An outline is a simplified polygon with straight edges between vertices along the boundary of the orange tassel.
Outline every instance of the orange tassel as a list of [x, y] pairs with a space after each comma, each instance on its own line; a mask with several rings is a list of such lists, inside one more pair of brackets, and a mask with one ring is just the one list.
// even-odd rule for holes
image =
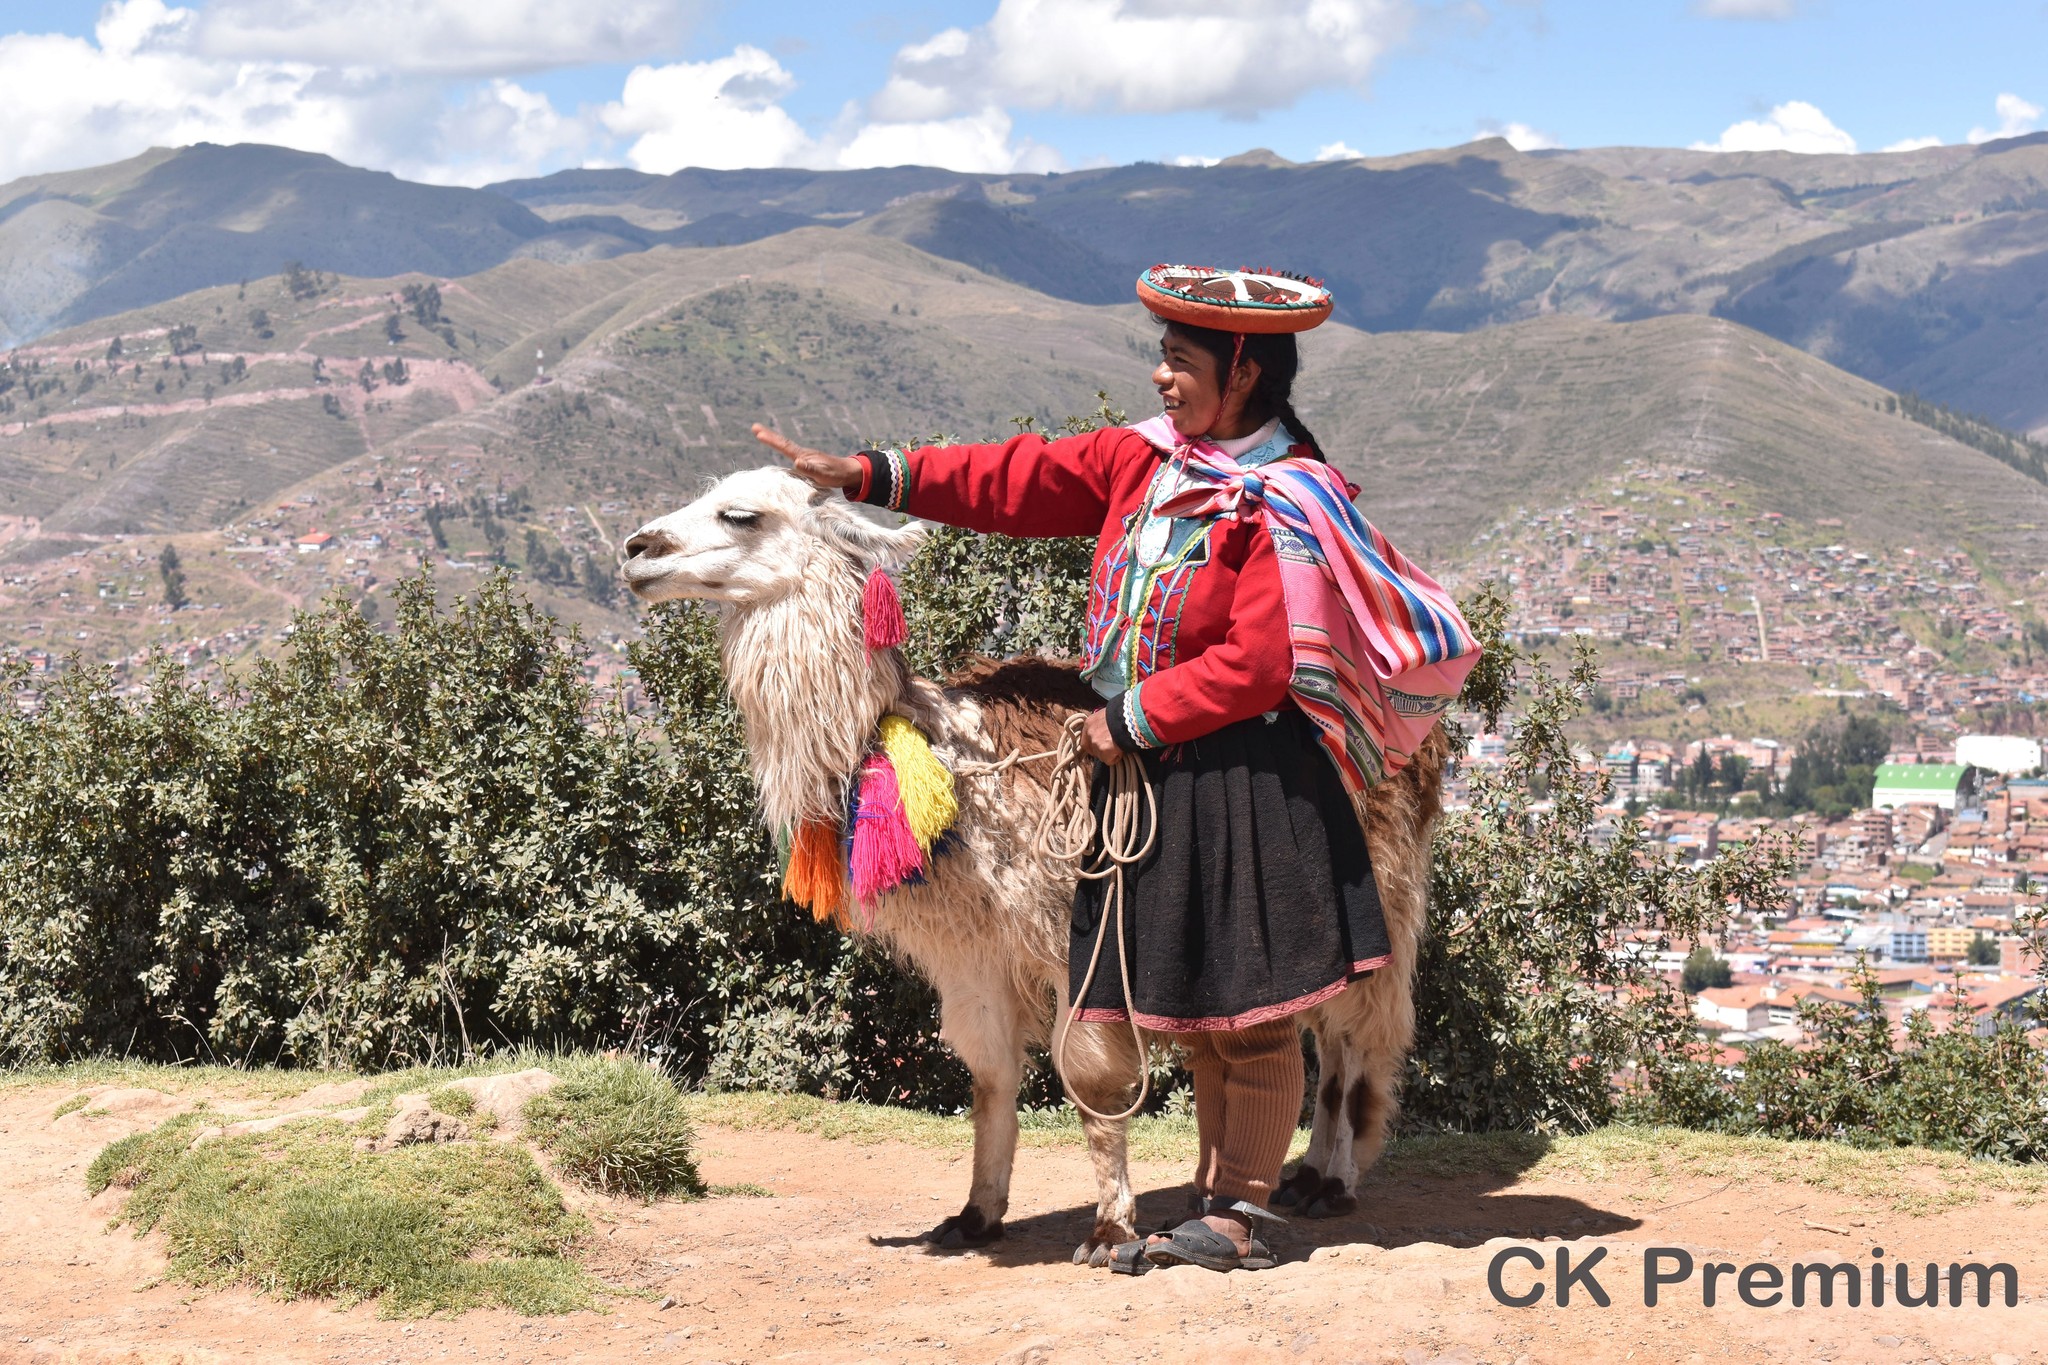
[[841, 855], [840, 831], [826, 820], [812, 820], [804, 823], [796, 833], [783, 886], [784, 895], [793, 902], [808, 907], [817, 921], [845, 925], [846, 882]]

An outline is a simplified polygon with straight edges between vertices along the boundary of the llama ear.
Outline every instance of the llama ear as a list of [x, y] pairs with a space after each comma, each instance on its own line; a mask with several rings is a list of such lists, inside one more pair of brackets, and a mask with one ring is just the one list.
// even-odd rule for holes
[[858, 515], [827, 503], [814, 503], [804, 518], [811, 530], [852, 558], [864, 569], [898, 570], [914, 556], [926, 537], [927, 529], [915, 523], [893, 528], [882, 526]]

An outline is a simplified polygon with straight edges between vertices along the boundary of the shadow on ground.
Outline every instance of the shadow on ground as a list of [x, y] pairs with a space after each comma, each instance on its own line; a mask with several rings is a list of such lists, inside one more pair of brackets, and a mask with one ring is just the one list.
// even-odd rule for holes
[[[1516, 1192], [1513, 1187], [1549, 1146], [1541, 1139], [1525, 1137], [1493, 1146], [1482, 1162], [1458, 1161], [1453, 1170], [1432, 1159], [1428, 1138], [1397, 1146], [1361, 1187], [1357, 1212], [1333, 1218], [1296, 1217], [1262, 1235], [1284, 1261], [1303, 1260], [1319, 1248], [1367, 1244], [1388, 1249], [1426, 1242], [1449, 1247], [1472, 1247], [1496, 1238], [1527, 1240], [1607, 1236], [1641, 1227], [1641, 1219], [1565, 1195]], [[974, 1254], [1006, 1267], [1067, 1261], [1093, 1228], [1095, 1206], [1077, 1204], [1066, 1209], [1008, 1219], [1002, 1241], [974, 1252], [929, 1251], [934, 1255]], [[1174, 1226], [1191, 1216], [1192, 1185], [1184, 1184], [1140, 1193], [1138, 1225], [1146, 1232]], [[918, 1246], [918, 1231], [891, 1229], [870, 1235], [875, 1246]]]

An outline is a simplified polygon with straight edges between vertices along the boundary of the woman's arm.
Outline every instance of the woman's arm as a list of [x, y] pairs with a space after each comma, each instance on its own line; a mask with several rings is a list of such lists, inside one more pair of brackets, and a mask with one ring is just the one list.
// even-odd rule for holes
[[909, 452], [885, 451], [840, 458], [798, 446], [757, 424], [755, 437], [792, 460], [797, 472], [818, 486], [842, 488], [848, 497], [927, 519], [980, 531], [1027, 537], [1090, 535], [1100, 532], [1107, 516], [1115, 467], [1133, 442], [1148, 453], [1152, 447], [1126, 428], [1109, 428], [1051, 441], [1038, 434], [1023, 434], [1001, 443], [928, 447]]
[[1257, 528], [1250, 537], [1250, 550], [1236, 582], [1226, 639], [1190, 659], [1150, 675], [1107, 706], [1107, 725], [1116, 744], [1127, 751], [1158, 748], [1206, 735], [1226, 725], [1277, 709], [1288, 695], [1293, 665], [1289, 623], [1278, 563], [1269, 534]]

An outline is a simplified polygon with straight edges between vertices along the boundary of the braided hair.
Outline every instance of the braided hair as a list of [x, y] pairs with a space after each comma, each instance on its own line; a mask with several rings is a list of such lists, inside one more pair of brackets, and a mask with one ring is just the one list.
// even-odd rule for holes
[[1290, 394], [1300, 367], [1299, 351], [1294, 333], [1243, 333], [1241, 352], [1238, 334], [1169, 321], [1167, 331], [1209, 353], [1215, 360], [1220, 388], [1227, 380], [1234, 362], [1256, 361], [1260, 374], [1248, 401], [1249, 415], [1258, 418], [1257, 425], [1276, 417], [1318, 461], [1328, 462], [1320, 444], [1294, 410]]

